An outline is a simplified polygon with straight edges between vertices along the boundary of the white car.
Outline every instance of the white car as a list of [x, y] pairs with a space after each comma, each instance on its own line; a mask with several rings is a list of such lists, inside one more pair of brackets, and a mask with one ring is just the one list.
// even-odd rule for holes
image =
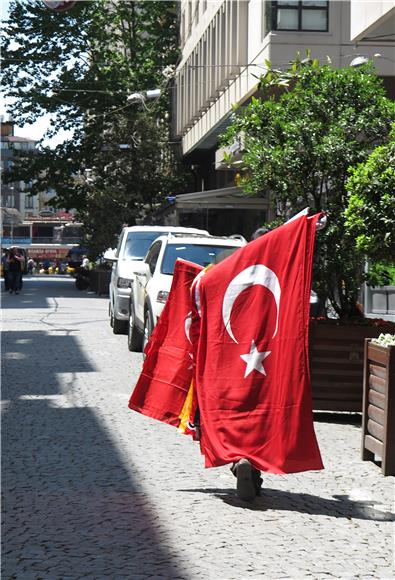
[[172, 284], [174, 266], [177, 258], [182, 258], [188, 261], [204, 266], [219, 260], [221, 256], [225, 256], [246, 244], [244, 238], [239, 237], [189, 236], [178, 234], [171, 234], [160, 237], [153, 242], [144, 260], [134, 270], [134, 280], [130, 297], [128, 333], [128, 346], [130, 351], [142, 351], [165, 305]]
[[135, 268], [144, 258], [150, 245], [157, 237], [170, 232], [178, 232], [185, 235], [195, 233], [205, 235], [209, 235], [207, 231], [193, 228], [166, 226], [132, 226], [123, 228], [119, 238], [118, 248], [114, 251], [107, 251], [104, 256], [105, 259], [113, 263], [110, 283], [109, 288], [109, 309], [110, 323], [113, 330], [114, 334], [126, 334], [129, 317], [129, 307], [131, 287], [133, 280], [133, 272]]

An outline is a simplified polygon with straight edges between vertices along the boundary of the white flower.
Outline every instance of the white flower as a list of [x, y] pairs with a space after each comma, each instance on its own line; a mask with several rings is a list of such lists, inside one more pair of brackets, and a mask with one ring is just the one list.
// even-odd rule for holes
[[372, 339], [372, 343], [387, 347], [388, 346], [395, 346], [395, 335], [387, 333], [387, 334], [381, 333], [377, 339]]

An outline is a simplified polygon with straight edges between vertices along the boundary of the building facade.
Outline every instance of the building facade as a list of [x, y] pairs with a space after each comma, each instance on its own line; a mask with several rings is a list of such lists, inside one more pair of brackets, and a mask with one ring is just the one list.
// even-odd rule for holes
[[[2, 183], [1, 194], [1, 247], [17, 246], [25, 249], [29, 257], [40, 259], [46, 257], [63, 260], [70, 250], [78, 246], [82, 239], [82, 223], [76, 223], [73, 214], [64, 211], [60, 211], [50, 206], [50, 200], [56, 196], [56, 192], [52, 190], [46, 191], [34, 196], [29, 196], [26, 185], [22, 180], [10, 183]], [[19, 151], [20, 152], [36, 154], [36, 140], [14, 135], [14, 121], [3, 121], [1, 125], [1, 172], [11, 170]]]
[[378, 73], [383, 79], [389, 95], [395, 98], [395, 36], [395, 0], [216, 0], [181, 0], [180, 33], [182, 58], [176, 70], [175, 87], [175, 130], [181, 141], [182, 153], [186, 161], [198, 167], [203, 191], [233, 185], [234, 176], [227, 171], [221, 175], [220, 154], [215, 157], [218, 146], [218, 137], [229, 124], [233, 105], [245, 105], [257, 91], [259, 77], [265, 70], [267, 60], [277, 69], [286, 69], [299, 52], [302, 59], [309, 50], [312, 57], [324, 62], [329, 58], [334, 65], [340, 67], [347, 66], [359, 58], [372, 58], [375, 62]]
[[[0, 143], [1, 149], [1, 172], [11, 170], [18, 152], [34, 152], [37, 142], [33, 139], [15, 136], [14, 131], [14, 122], [10, 121], [6, 121], [1, 123], [1, 139]], [[1, 194], [1, 206], [5, 208], [10, 208], [18, 210], [22, 218], [39, 214], [39, 200], [38, 196], [31, 197], [26, 194], [25, 187], [25, 183], [22, 181], [11, 182], [6, 184], [2, 183]]]
[[[210, 229], [210, 210], [217, 217], [211, 224], [226, 223], [239, 228], [239, 232], [248, 237], [254, 222], [254, 215], [263, 223], [262, 215], [269, 221], [274, 215], [266, 197], [255, 198], [256, 204], [251, 214], [243, 202], [253, 203], [251, 199], [243, 197], [235, 186], [235, 171], [228, 172], [225, 153], [232, 153], [233, 167], [242, 148], [242, 142], [236, 143], [225, 152], [219, 148], [218, 139], [230, 122], [234, 105], [242, 106], [248, 104], [252, 96], [258, 96], [258, 80], [270, 64], [273, 68], [285, 70], [298, 54], [303, 59], [308, 53], [323, 63], [329, 58], [335, 67], [356, 66], [372, 59], [390, 98], [395, 99], [395, 0], [182, 0], [180, 10], [180, 34], [182, 58], [176, 70], [175, 87], [175, 130], [181, 142], [183, 159], [199, 174], [202, 191], [175, 197], [179, 213], [188, 209], [207, 221], [204, 225]], [[381, 316], [395, 321], [395, 287], [364, 289], [365, 314], [374, 317]], [[231, 234], [232, 230], [214, 233]]]

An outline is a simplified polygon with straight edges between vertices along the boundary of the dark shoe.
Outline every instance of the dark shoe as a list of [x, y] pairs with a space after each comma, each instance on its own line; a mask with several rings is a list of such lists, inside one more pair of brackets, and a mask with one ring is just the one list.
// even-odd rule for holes
[[253, 480], [255, 487], [256, 492], [256, 496], [260, 496], [261, 494], [261, 488], [263, 481], [263, 480], [260, 474], [260, 471], [253, 468]]
[[15, 291], [15, 294], [19, 294], [19, 291]]
[[11, 295], [13, 291], [11, 290], [9, 290], [9, 292]]
[[237, 495], [241, 500], [251, 502], [256, 496], [256, 487], [254, 482], [253, 469], [251, 464], [248, 459], [242, 458], [237, 463], [235, 467], [236, 471], [237, 483]]

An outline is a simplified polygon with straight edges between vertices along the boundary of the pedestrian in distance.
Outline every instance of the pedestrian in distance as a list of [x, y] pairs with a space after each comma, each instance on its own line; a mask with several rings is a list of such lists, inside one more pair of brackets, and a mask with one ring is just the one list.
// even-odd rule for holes
[[18, 295], [22, 285], [22, 274], [24, 267], [24, 259], [20, 252], [16, 248], [12, 248], [9, 255], [8, 260], [9, 293], [12, 294], [13, 292]]
[[49, 274], [50, 262], [48, 258], [45, 258], [43, 262], [43, 269], [45, 274]]
[[9, 256], [9, 252], [8, 248], [3, 250], [2, 259], [2, 273], [4, 281], [4, 289], [5, 291], [9, 291], [9, 261], [8, 263]]
[[33, 258], [29, 258], [27, 264], [27, 271], [29, 275], [33, 274], [35, 266], [35, 260], [34, 262]]
[[270, 231], [268, 228], [263, 227], [259, 227], [258, 229], [254, 231], [251, 237], [251, 241], [255, 240], [260, 237], [264, 235]]

